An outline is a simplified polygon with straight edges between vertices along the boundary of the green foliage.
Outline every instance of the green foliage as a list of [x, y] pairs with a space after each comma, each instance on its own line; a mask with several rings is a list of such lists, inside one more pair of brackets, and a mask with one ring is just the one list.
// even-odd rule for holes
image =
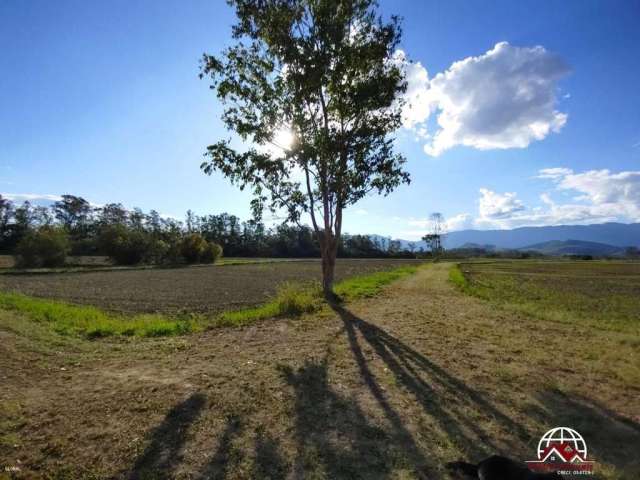
[[89, 338], [96, 338], [117, 335], [146, 337], [184, 334], [200, 329], [198, 322], [192, 318], [175, 319], [153, 314], [146, 314], [131, 316], [112, 314], [91, 306], [79, 306], [56, 301], [35, 298], [13, 293], [0, 292], [0, 308], [19, 311], [26, 314], [35, 321], [50, 324], [56, 333], [71, 335], [79, 335]]
[[203, 263], [215, 263], [217, 259], [219, 259], [222, 255], [222, 247], [217, 244], [212, 242], [208, 242], [206, 247], [199, 260]]
[[208, 247], [206, 240], [198, 233], [192, 233], [183, 238], [180, 244], [180, 253], [187, 263], [198, 263], [205, 253], [205, 252]]
[[52, 227], [42, 227], [35, 231], [29, 231], [17, 246], [16, 252], [18, 256], [18, 266], [23, 267], [44, 267], [48, 268], [61, 266], [65, 263], [67, 255], [70, 249], [69, 239], [67, 233], [62, 228]]
[[150, 242], [148, 237], [144, 232], [132, 229], [120, 224], [106, 226], [100, 234], [99, 243], [100, 247], [116, 264], [123, 265], [134, 265], [142, 262], [149, 253]]
[[[241, 189], [250, 188], [255, 196], [252, 205], [255, 218], [260, 218], [264, 207], [286, 212], [288, 221], [298, 222], [304, 212], [309, 214], [319, 241], [323, 265], [323, 287], [327, 293], [331, 290], [336, 255], [342, 232], [343, 210], [373, 191], [386, 195], [402, 183], [409, 183], [409, 174], [402, 169], [406, 159], [394, 150], [393, 132], [401, 126], [402, 95], [406, 90], [402, 60], [393, 57], [401, 36], [399, 21], [395, 16], [386, 23], [376, 12], [377, 3], [372, 0], [356, 0], [267, 2], [260, 0], [230, 0], [239, 21], [233, 28], [233, 38], [238, 41], [218, 57], [204, 55], [201, 76], [210, 76], [213, 89], [224, 106], [222, 119], [228, 129], [256, 145], [277, 147], [272, 150], [252, 148], [245, 151], [236, 151], [227, 140], [222, 140], [208, 147], [202, 169], [207, 174], [219, 171]], [[288, 129], [294, 138], [292, 145], [278, 145], [278, 133]], [[299, 172], [304, 172], [304, 181], [297, 180]]]
[[154, 239], [149, 242], [149, 246], [148, 251], [146, 256], [148, 261], [152, 263], [159, 264], [166, 260], [170, 250], [170, 245], [165, 241], [158, 239]]

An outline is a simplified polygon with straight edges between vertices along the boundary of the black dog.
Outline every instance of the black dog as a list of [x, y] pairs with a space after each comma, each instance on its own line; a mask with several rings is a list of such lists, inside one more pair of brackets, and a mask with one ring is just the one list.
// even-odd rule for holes
[[470, 477], [482, 480], [529, 480], [558, 479], [562, 480], [562, 476], [555, 472], [549, 473], [538, 473], [530, 471], [524, 464], [513, 460], [506, 457], [494, 455], [480, 462], [477, 465], [461, 461], [448, 463], [446, 466], [450, 469], [457, 470]]

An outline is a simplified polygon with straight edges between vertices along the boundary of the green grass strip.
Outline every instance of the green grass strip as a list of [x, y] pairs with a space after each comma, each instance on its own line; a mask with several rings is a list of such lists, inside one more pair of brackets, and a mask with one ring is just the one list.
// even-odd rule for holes
[[[278, 291], [272, 300], [260, 306], [226, 312], [213, 319], [212, 326], [240, 326], [249, 324], [262, 319], [286, 316], [296, 316], [321, 310], [326, 305], [319, 283], [305, 285], [295, 284], [284, 284]], [[333, 290], [342, 301], [349, 301], [365, 297], [371, 297], [377, 294], [387, 285], [396, 280], [415, 273], [418, 267], [412, 266], [408, 267], [401, 267], [387, 271], [383, 271], [352, 277], [336, 284]]]
[[31, 297], [15, 293], [0, 292], [0, 308], [18, 311], [26, 314], [37, 322], [47, 322], [57, 333], [79, 335], [88, 338], [95, 338], [116, 335], [149, 337], [175, 335], [187, 333], [200, 329], [198, 323], [192, 317], [178, 318], [169, 318], [158, 314], [122, 315], [109, 313], [92, 306], [82, 306], [56, 301]]
[[453, 265], [449, 271], [449, 281], [455, 285], [459, 288], [464, 291], [468, 288], [469, 284], [463, 273], [460, 268], [460, 264], [455, 264], [457, 265]]

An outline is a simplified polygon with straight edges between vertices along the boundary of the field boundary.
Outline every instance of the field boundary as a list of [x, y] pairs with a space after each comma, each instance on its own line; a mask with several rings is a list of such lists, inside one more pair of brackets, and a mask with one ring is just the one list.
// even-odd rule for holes
[[[318, 312], [327, 307], [318, 283], [299, 284], [286, 283], [281, 286], [273, 298], [258, 306], [226, 311], [212, 316], [201, 314], [186, 314], [174, 316], [159, 314], [126, 314], [112, 313], [91, 305], [79, 305], [56, 300], [51, 300], [10, 292], [0, 292], [0, 308], [25, 314], [33, 321], [50, 325], [55, 332], [64, 335], [75, 335], [91, 339], [113, 336], [140, 337], [152, 337], [188, 334], [212, 328], [245, 326], [260, 320], [282, 317], [295, 317], [307, 313]], [[414, 273], [423, 266], [402, 266], [390, 270], [355, 276], [339, 282], [335, 285], [335, 291], [341, 301], [351, 301], [359, 298], [376, 296], [386, 285]]]

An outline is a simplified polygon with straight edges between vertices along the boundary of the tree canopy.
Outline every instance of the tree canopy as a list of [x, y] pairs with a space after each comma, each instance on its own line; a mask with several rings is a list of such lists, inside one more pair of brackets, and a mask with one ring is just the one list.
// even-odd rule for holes
[[[401, 124], [402, 93], [406, 90], [403, 69], [393, 56], [402, 34], [397, 16], [385, 21], [376, 13], [377, 3], [373, 0], [230, 0], [239, 20], [231, 31], [235, 43], [217, 56], [204, 55], [201, 75], [211, 77], [211, 86], [224, 106], [222, 118], [228, 129], [236, 133], [251, 146], [242, 151], [232, 146], [231, 140], [221, 140], [208, 147], [202, 169], [209, 174], [218, 170], [242, 189], [251, 188], [254, 194], [252, 205], [257, 216], [266, 207], [274, 211], [286, 211], [288, 221], [300, 222], [302, 214], [307, 213], [320, 242], [323, 265], [325, 292], [331, 289], [336, 253], [342, 229], [343, 210], [371, 192], [387, 194], [403, 182], [409, 183], [409, 174], [403, 170], [404, 157], [395, 151], [392, 134]], [[278, 134], [290, 131], [291, 145], [277, 145]]]

